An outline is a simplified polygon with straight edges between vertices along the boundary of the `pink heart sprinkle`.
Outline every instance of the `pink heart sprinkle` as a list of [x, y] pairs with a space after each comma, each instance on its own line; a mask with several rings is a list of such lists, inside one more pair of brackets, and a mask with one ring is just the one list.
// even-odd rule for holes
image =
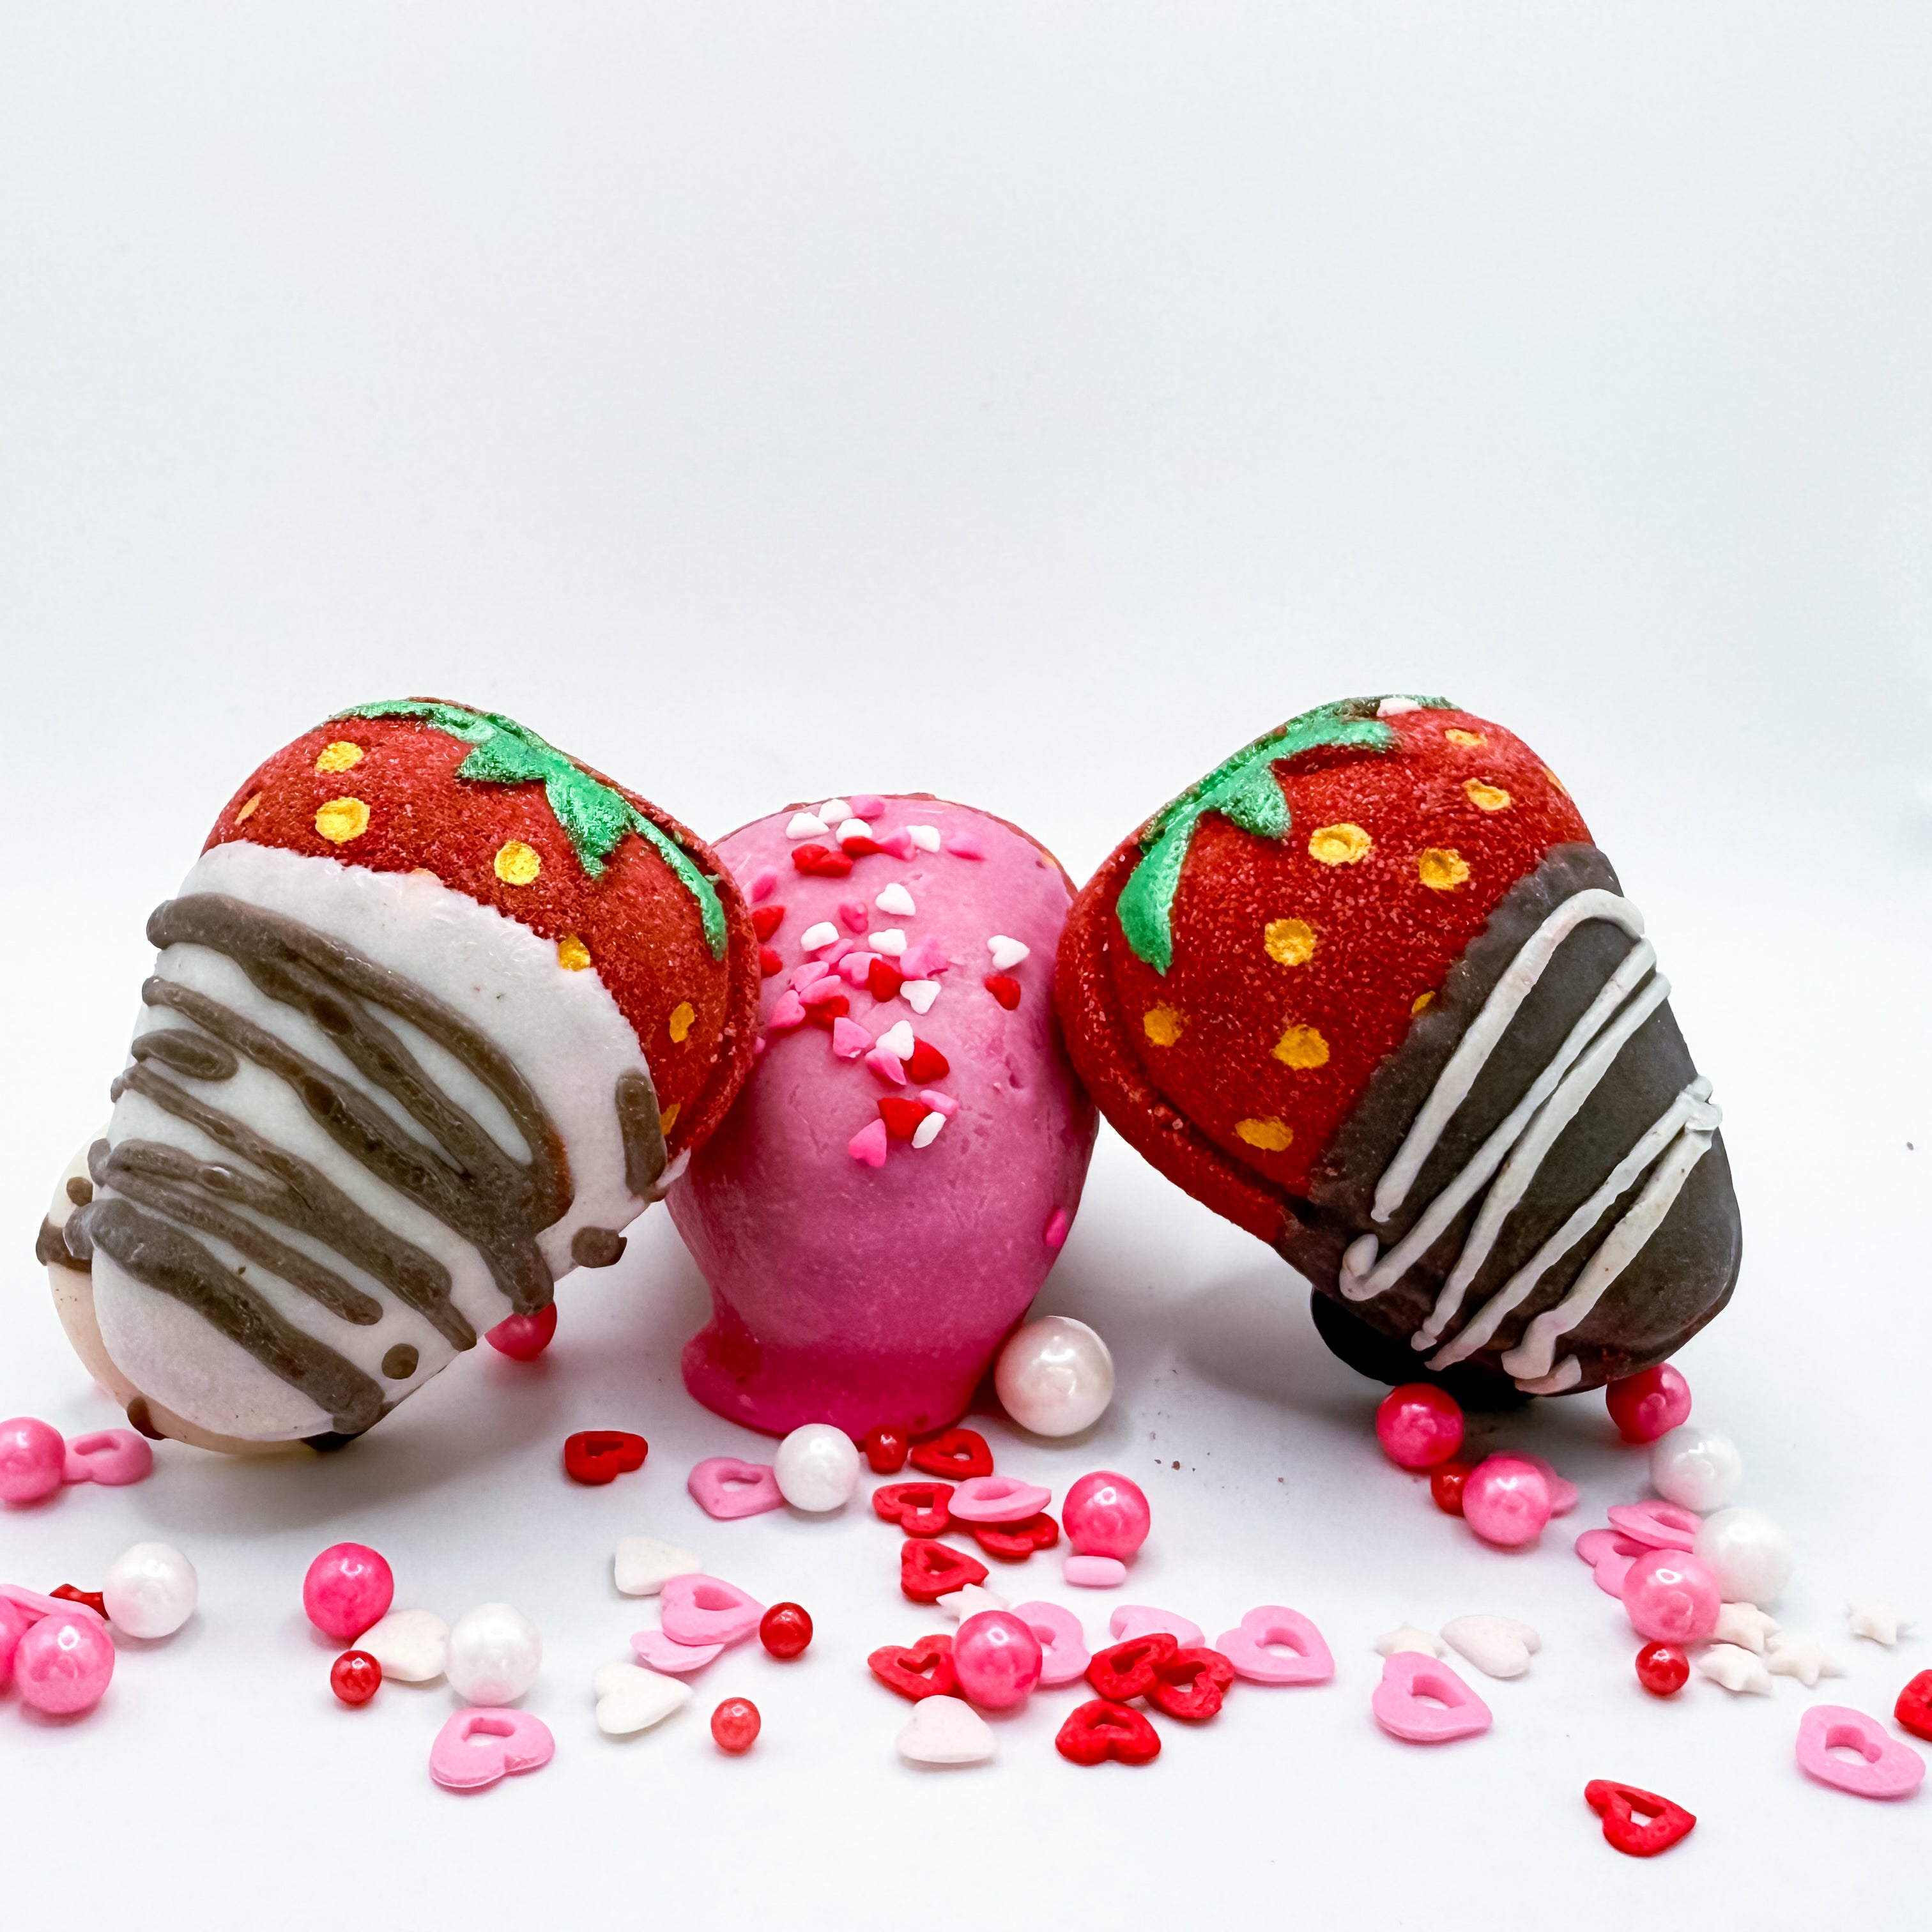
[[733, 1584], [702, 1574], [686, 1573], [666, 1580], [661, 1594], [662, 1634], [674, 1642], [696, 1648], [711, 1644], [722, 1646], [740, 1641], [758, 1629], [766, 1607]]
[[872, 1037], [862, 1026], [842, 1016], [835, 1018], [831, 1032], [831, 1049], [836, 1058], [854, 1060], [872, 1046]]
[[803, 1004], [807, 1009], [844, 997], [844, 989], [837, 976], [829, 972], [825, 977], [805, 988], [800, 995]]
[[910, 861], [916, 848], [909, 830], [902, 830], [875, 837], [875, 842], [886, 851], [904, 861]]
[[1205, 1642], [1200, 1626], [1177, 1614], [1148, 1605], [1121, 1604], [1112, 1610], [1108, 1628], [1116, 1641], [1124, 1642], [1150, 1634], [1164, 1633], [1173, 1635], [1183, 1648], [1198, 1648]]
[[1646, 1546], [1685, 1551], [1693, 1550], [1701, 1520], [1694, 1512], [1666, 1501], [1654, 1500], [1635, 1504], [1612, 1505], [1607, 1512], [1612, 1528], [1628, 1540]]
[[[852, 1158], [874, 1168], [882, 1168], [886, 1160], [890, 1139], [884, 1120], [875, 1118], [853, 1136], [848, 1143], [848, 1153]], [[868, 1060], [881, 1057], [875, 1054], [868, 1057]]]
[[[1331, 1653], [1318, 1630], [1306, 1616], [1284, 1606], [1262, 1606], [1246, 1612], [1239, 1627], [1219, 1636], [1214, 1647], [1227, 1658], [1237, 1674], [1247, 1681], [1272, 1684], [1319, 1684], [1333, 1680], [1335, 1670]], [[1275, 1646], [1287, 1646], [1288, 1655]]]
[[630, 1640], [638, 1662], [647, 1667], [671, 1675], [686, 1675], [701, 1669], [722, 1653], [724, 1646], [722, 1642], [692, 1646], [680, 1643], [665, 1636], [661, 1630], [643, 1630], [633, 1634]]
[[794, 970], [789, 976], [788, 984], [794, 988], [801, 992], [826, 977], [832, 969], [822, 961], [813, 959], [807, 961]]
[[964, 859], [977, 860], [985, 859], [985, 850], [978, 839], [970, 832], [960, 832], [950, 834], [943, 840], [943, 850], [952, 855]]
[[922, 1089], [918, 1096], [921, 1102], [932, 1111], [949, 1118], [957, 1112], [959, 1104], [956, 1098], [937, 1089]]
[[916, 980], [934, 976], [947, 971], [952, 962], [944, 946], [931, 938], [922, 938], [910, 946], [900, 958], [899, 970], [905, 979]]
[[867, 908], [861, 902], [847, 900], [838, 902], [837, 910], [839, 919], [849, 931], [856, 934], [866, 931], [869, 922]]
[[789, 989], [779, 995], [766, 1025], [769, 1031], [788, 1030], [804, 1024], [806, 1016], [806, 1008], [798, 994]]
[[851, 805], [853, 815], [870, 822], [884, 813], [886, 805], [885, 799], [880, 795], [856, 794], [850, 794], [848, 802]]
[[62, 1479], [64, 1483], [91, 1481], [101, 1486], [120, 1486], [141, 1480], [152, 1473], [154, 1462], [152, 1448], [148, 1440], [131, 1430], [112, 1428], [68, 1439]]
[[1091, 1660], [1085, 1644], [1084, 1631], [1079, 1620], [1065, 1607], [1042, 1600], [1017, 1604], [1012, 1613], [1027, 1624], [1042, 1645], [1042, 1659], [1040, 1684], [1048, 1688], [1074, 1682], [1083, 1677]]
[[507, 1775], [539, 1768], [551, 1760], [555, 1750], [554, 1736], [542, 1720], [525, 1712], [500, 1708], [478, 1707], [458, 1712], [445, 1723], [433, 1744], [429, 1762], [432, 1778], [448, 1789], [468, 1790], [484, 1788]]
[[724, 1520], [736, 1520], [782, 1507], [784, 1501], [771, 1466], [753, 1465], [734, 1457], [718, 1456], [704, 1460], [693, 1467], [687, 1478], [687, 1490], [694, 1501], [712, 1517]]
[[746, 888], [748, 898], [754, 904], [759, 903], [768, 898], [777, 884], [778, 874], [772, 868], [765, 868], [755, 874]]
[[1410, 1742], [1436, 1744], [1481, 1733], [1490, 1727], [1493, 1718], [1487, 1706], [1451, 1669], [1436, 1659], [1421, 1653], [1400, 1651], [1384, 1660], [1382, 1678], [1372, 1698], [1372, 1712], [1377, 1722], [1391, 1735]]
[[896, 1056], [882, 1048], [866, 1054], [864, 1064], [873, 1072], [890, 1083], [902, 1086], [907, 1084], [904, 1064]]

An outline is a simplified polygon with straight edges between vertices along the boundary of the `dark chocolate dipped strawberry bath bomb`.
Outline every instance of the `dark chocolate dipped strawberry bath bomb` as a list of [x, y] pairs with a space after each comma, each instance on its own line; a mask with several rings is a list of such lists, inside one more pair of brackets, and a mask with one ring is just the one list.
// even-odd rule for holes
[[146, 1430], [230, 1450], [356, 1436], [496, 1325], [548, 1311], [557, 1276], [617, 1258], [624, 1226], [662, 1190], [724, 1114], [750, 1066], [758, 1002], [758, 948], [745, 905], [712, 850], [684, 827], [505, 717], [440, 701], [406, 699], [344, 712], [273, 755], [235, 792], [179, 892], [148, 920], [158, 956], [107, 1126], [63, 1176], [39, 1243], [63, 1323], [88, 1369]]
[[1678, 1029], [1642, 919], [1556, 776], [1512, 734], [1437, 699], [1346, 700], [1312, 710], [1257, 740], [1180, 796], [1117, 849], [1078, 896], [1062, 942], [1056, 988], [1070, 1054], [1105, 1115], [1142, 1154], [1194, 1196], [1272, 1245], [1314, 1284], [1316, 1324], [1330, 1347], [1365, 1372], [1395, 1383], [1437, 1375], [1476, 1401], [1589, 1389], [1664, 1360], [1729, 1298], [1740, 1262], [1739, 1220], [1715, 1108]]

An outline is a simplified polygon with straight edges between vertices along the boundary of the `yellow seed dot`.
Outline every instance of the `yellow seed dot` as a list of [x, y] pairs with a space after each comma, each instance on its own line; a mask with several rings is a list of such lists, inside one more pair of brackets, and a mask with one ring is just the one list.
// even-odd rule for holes
[[682, 1043], [688, 1036], [696, 1017], [694, 1009], [688, 1001], [681, 1001], [672, 1011], [668, 1021], [668, 1030], [674, 1043]]
[[1472, 804], [1483, 812], [1492, 813], [1508, 809], [1512, 803], [1510, 794], [1504, 790], [1472, 778], [1465, 782], [1463, 788]]
[[1148, 1038], [1155, 1045], [1163, 1047], [1172, 1046], [1179, 1037], [1186, 1022], [1184, 1016], [1172, 1007], [1162, 1004], [1147, 1010], [1143, 1017], [1143, 1029]]
[[1430, 1006], [1436, 998], [1435, 992], [1432, 990], [1424, 992], [1417, 995], [1412, 1001], [1410, 1010], [1412, 1017], [1418, 1016]]
[[533, 848], [520, 841], [512, 840], [506, 842], [494, 855], [494, 868], [496, 877], [506, 884], [518, 886], [530, 885], [539, 875], [542, 868], [541, 856]]
[[1305, 921], [1294, 918], [1282, 918], [1269, 922], [1264, 930], [1264, 946], [1270, 957], [1282, 965], [1292, 967], [1306, 963], [1316, 950], [1316, 938], [1313, 928]]
[[572, 933], [564, 935], [557, 943], [559, 964], [565, 969], [573, 971], [582, 970], [591, 966], [592, 957], [589, 949], [577, 934]]
[[314, 818], [315, 829], [321, 836], [332, 842], [340, 844], [356, 839], [366, 830], [370, 820], [370, 810], [366, 802], [356, 797], [343, 797], [328, 801], [318, 809]]
[[248, 797], [238, 808], [236, 815], [236, 822], [238, 824], [246, 820], [254, 814], [260, 804], [262, 794], [258, 792]]
[[660, 1131], [668, 1136], [673, 1130], [681, 1109], [681, 1102], [674, 1102], [660, 1112]]
[[1466, 881], [1470, 875], [1470, 868], [1458, 852], [1450, 848], [1428, 848], [1420, 854], [1417, 860], [1418, 876], [1424, 886], [1438, 891], [1452, 890]]
[[317, 756], [314, 769], [317, 774], [333, 774], [348, 770], [362, 760], [365, 754], [361, 746], [350, 741], [337, 741], [326, 746]]
[[1460, 728], [1448, 728], [1443, 734], [1448, 742], [1464, 748], [1475, 748], [1486, 742], [1484, 734]]
[[1358, 825], [1346, 822], [1318, 828], [1310, 836], [1307, 848], [1311, 856], [1324, 865], [1336, 866], [1357, 862], [1368, 854], [1372, 843], [1368, 834]]
[[1330, 1057], [1328, 1043], [1319, 1030], [1310, 1025], [1293, 1024], [1286, 1028], [1272, 1051], [1274, 1057], [1287, 1066], [1298, 1070], [1306, 1070], [1324, 1066]]
[[1567, 788], [1553, 771], [1545, 766], [1543, 773], [1552, 786], [1566, 796], [1569, 796]]
[[1250, 1145], [1267, 1151], [1280, 1152], [1288, 1148], [1293, 1138], [1292, 1130], [1278, 1119], [1246, 1118], [1236, 1124], [1235, 1132], [1240, 1138]]

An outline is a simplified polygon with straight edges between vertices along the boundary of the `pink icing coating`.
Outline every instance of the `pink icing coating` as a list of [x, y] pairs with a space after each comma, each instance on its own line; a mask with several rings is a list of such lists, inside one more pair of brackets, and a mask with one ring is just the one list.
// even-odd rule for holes
[[[953, 1104], [944, 1132], [921, 1145], [887, 1135], [878, 1102], [919, 1094], [898, 1057], [878, 1046], [858, 1060], [842, 1060], [781, 975], [764, 982], [761, 1022], [770, 1046], [734, 1108], [668, 1196], [673, 1217], [713, 1292], [714, 1318], [685, 1351], [686, 1382], [698, 1400], [730, 1419], [779, 1435], [808, 1422], [830, 1422], [860, 1438], [878, 1425], [929, 1431], [958, 1418], [1004, 1337], [1024, 1314], [1058, 1255], [1041, 1231], [1076, 1208], [1093, 1144], [1096, 1117], [1063, 1055], [1052, 1012], [1052, 967], [1072, 894], [1064, 874], [1040, 846], [999, 819], [954, 804], [888, 796], [868, 820], [884, 851], [860, 856], [843, 879], [797, 872], [782, 812], [731, 834], [717, 848], [737, 878], [778, 868], [787, 920], [776, 940], [788, 972], [800, 963], [796, 935], [898, 884], [917, 911], [879, 916], [880, 929], [903, 928], [907, 946], [896, 968], [908, 981], [937, 977], [952, 961], [983, 961], [990, 935], [1008, 934], [1030, 949], [1015, 971], [1024, 996], [1009, 1012], [968, 971], [949, 974], [928, 1012], [840, 981], [853, 1024], [878, 1040], [900, 1022], [949, 1063], [934, 1090]], [[896, 835], [914, 824], [939, 827], [944, 848], [899, 856]]]

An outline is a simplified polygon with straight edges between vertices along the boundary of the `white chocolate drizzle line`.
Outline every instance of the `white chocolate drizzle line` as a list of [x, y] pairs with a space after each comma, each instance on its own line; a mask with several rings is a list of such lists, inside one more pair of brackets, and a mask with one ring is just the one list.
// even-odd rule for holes
[[[1429, 1316], [1410, 1340], [1420, 1350], [1440, 1342], [1549, 1150], [1610, 1070], [1625, 1043], [1669, 996], [1669, 981], [1658, 973], [1638, 909], [1613, 892], [1589, 888], [1558, 906], [1518, 951], [1456, 1048], [1377, 1187], [1372, 1214], [1383, 1221], [1398, 1208], [1490, 1057], [1564, 938], [1585, 920], [1599, 917], [1619, 926], [1636, 942], [1518, 1103], [1385, 1257], [1374, 1234], [1360, 1235], [1344, 1253], [1340, 1285], [1346, 1300], [1366, 1300], [1394, 1286], [1432, 1245], [1479, 1190], [1496, 1176]], [[1535, 1318], [1502, 1364], [1527, 1393], [1556, 1394], [1581, 1380], [1581, 1366], [1573, 1357], [1553, 1365], [1556, 1342], [1580, 1324], [1667, 1214], [1693, 1166], [1708, 1149], [1721, 1114], [1708, 1100], [1710, 1082], [1700, 1077], [1688, 1084], [1592, 1196], [1429, 1363], [1436, 1370], [1459, 1362], [1484, 1346], [1547, 1271], [1652, 1162], [1660, 1162], [1637, 1200], [1610, 1231], [1558, 1305]]]

